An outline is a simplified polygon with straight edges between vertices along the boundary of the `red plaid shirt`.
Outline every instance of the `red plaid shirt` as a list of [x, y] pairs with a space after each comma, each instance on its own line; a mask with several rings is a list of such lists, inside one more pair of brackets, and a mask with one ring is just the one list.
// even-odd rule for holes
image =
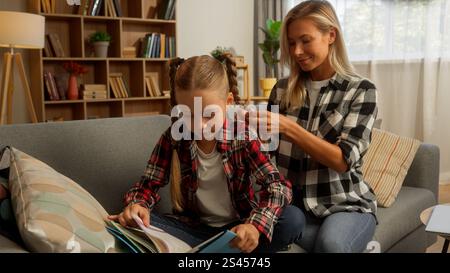
[[[224, 140], [217, 140], [217, 150], [222, 154], [224, 171], [227, 178], [229, 192], [233, 205], [241, 220], [246, 219], [246, 223], [251, 223], [271, 242], [274, 226], [284, 207], [292, 202], [292, 192], [291, 183], [281, 175], [266, 153], [261, 152], [259, 140], [248, 140], [248, 136], [243, 140], [226, 140], [229, 133], [224, 128]], [[160, 199], [158, 192], [159, 188], [166, 186], [169, 182], [170, 166], [172, 154], [170, 127], [161, 137], [155, 147], [150, 158], [145, 172], [140, 181], [133, 186], [126, 194], [124, 198], [125, 207], [131, 203], [137, 203], [152, 209]], [[195, 193], [198, 187], [197, 174], [198, 163], [196, 146], [194, 141], [181, 140], [177, 149], [180, 160], [182, 181], [181, 187], [187, 210], [196, 214], [197, 209]], [[255, 191], [255, 183], [261, 187]]]

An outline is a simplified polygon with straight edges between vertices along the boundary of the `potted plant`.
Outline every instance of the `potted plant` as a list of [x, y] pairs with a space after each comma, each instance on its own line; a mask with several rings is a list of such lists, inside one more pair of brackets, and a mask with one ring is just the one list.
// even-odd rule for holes
[[79, 75], [84, 74], [88, 72], [87, 68], [75, 62], [71, 61], [63, 64], [64, 69], [69, 73], [69, 80], [67, 94], [67, 98], [70, 100], [75, 100], [79, 99], [78, 83], [77, 78]]
[[111, 37], [107, 32], [102, 31], [98, 31], [94, 33], [89, 37], [89, 42], [93, 45], [96, 58], [97, 57], [102, 58], [106, 58], [108, 55], [108, 49], [112, 38]]
[[266, 29], [259, 28], [265, 33], [265, 38], [264, 42], [259, 44], [259, 48], [262, 50], [264, 63], [266, 64], [266, 77], [260, 79], [260, 86], [263, 91], [264, 96], [268, 97], [277, 80], [275, 71], [277, 71], [276, 67], [279, 62], [278, 56], [278, 52], [280, 48], [280, 42], [279, 40], [282, 21], [275, 21], [269, 18], [266, 22]]

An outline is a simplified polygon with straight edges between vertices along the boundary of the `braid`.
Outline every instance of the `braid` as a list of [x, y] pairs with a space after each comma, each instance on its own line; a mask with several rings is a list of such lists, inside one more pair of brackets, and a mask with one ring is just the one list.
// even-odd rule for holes
[[223, 63], [226, 67], [226, 71], [228, 79], [230, 91], [233, 95], [234, 100], [236, 105], [240, 103], [240, 101], [237, 78], [237, 72], [236, 63], [231, 53], [223, 53], [216, 58]]
[[182, 58], [177, 57], [177, 58], [172, 59], [169, 64], [169, 69], [170, 97], [171, 97], [170, 100], [171, 106], [173, 107], [177, 105], [175, 97], [176, 73], [178, 69], [178, 68], [185, 60]]
[[[170, 184], [170, 190], [173, 208], [177, 212], [182, 212], [184, 209], [184, 202], [181, 190], [181, 171], [180, 162], [177, 150], [178, 150], [179, 143], [172, 139], [172, 155], [170, 173], [170, 178], [169, 176]], [[170, 102], [172, 107], [175, 107], [177, 105], [175, 97], [176, 75], [178, 68], [185, 60], [177, 57], [177, 58], [171, 60], [169, 64], [170, 91]], [[172, 123], [176, 121], [177, 117], [172, 117]]]

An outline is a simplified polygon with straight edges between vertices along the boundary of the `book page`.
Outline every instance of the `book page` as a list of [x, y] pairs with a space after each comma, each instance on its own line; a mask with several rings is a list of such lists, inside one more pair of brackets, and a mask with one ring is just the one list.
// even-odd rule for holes
[[185, 253], [191, 250], [191, 248], [188, 244], [181, 240], [162, 230], [158, 228], [153, 226], [147, 227], [143, 224], [142, 220], [136, 215], [132, 215], [133, 218], [138, 225], [150, 239], [154, 242], [157, 247], [161, 247], [162, 253]]

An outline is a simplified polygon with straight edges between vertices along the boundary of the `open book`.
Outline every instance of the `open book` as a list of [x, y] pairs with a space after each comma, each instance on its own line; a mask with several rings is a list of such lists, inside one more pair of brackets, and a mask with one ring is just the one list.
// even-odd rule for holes
[[239, 250], [229, 246], [229, 242], [236, 236], [236, 234], [228, 230], [223, 231], [197, 246], [193, 247], [193, 248], [183, 241], [166, 232], [163, 230], [153, 226], [148, 227], [144, 226], [142, 220], [133, 214], [133, 218], [139, 226], [139, 228], [128, 227], [126, 228], [113, 221], [106, 221], [108, 231], [126, 246], [132, 253], [239, 253]]

